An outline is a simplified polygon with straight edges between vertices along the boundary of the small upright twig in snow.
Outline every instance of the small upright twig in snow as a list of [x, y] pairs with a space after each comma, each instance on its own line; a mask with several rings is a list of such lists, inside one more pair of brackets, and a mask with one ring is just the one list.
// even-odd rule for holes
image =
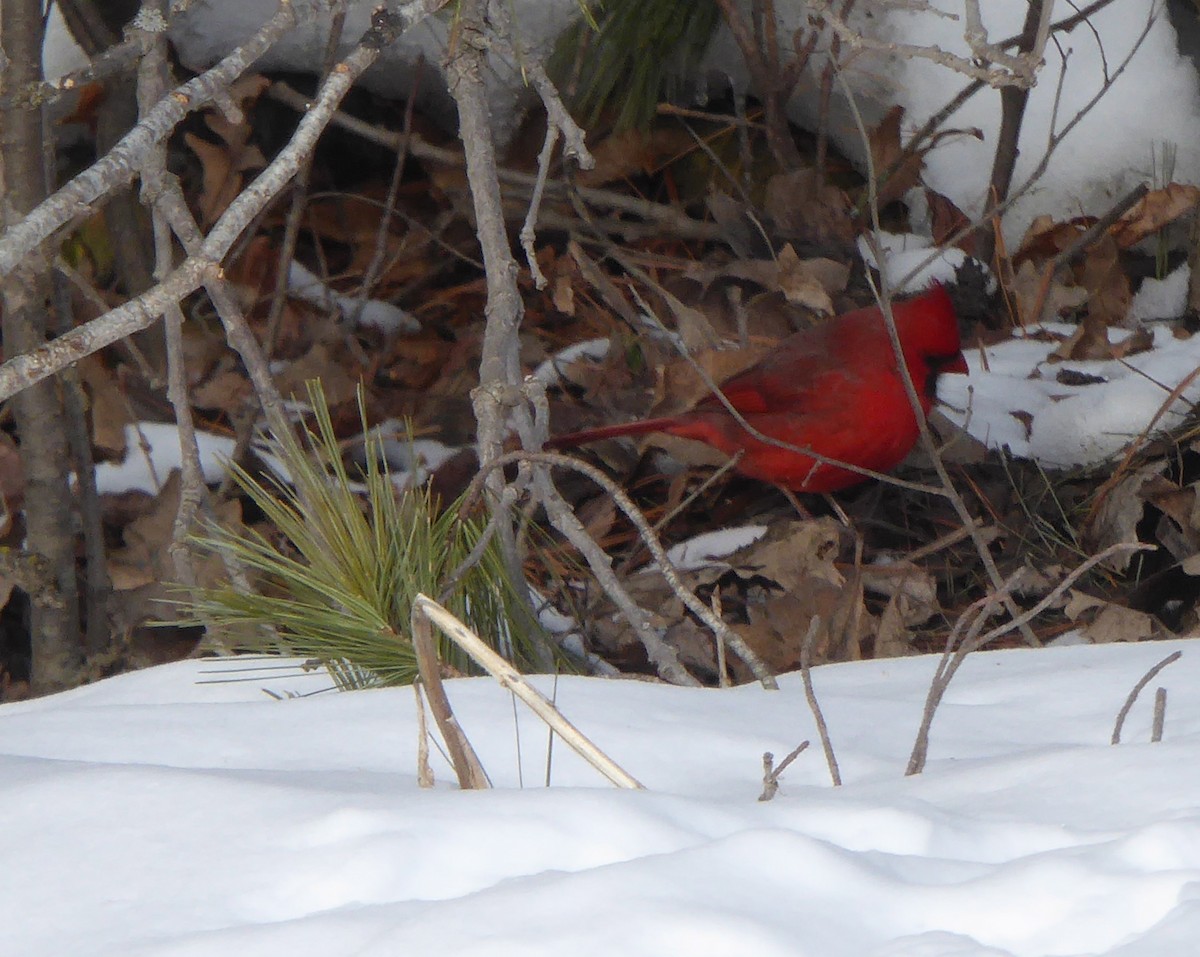
[[783, 771], [804, 751], [809, 747], [810, 742], [805, 740], [785, 757], [778, 767], [774, 767], [774, 755], [771, 751], [763, 753], [763, 790], [757, 801], [764, 802], [772, 800], [779, 788], [779, 778]]
[[432, 788], [436, 782], [429, 761], [429, 745], [428, 728], [421, 688], [421, 683], [418, 678], [413, 684], [417, 713], [418, 744], [417, 749], [417, 771], [418, 785], [422, 788]]
[[1164, 729], [1167, 697], [1167, 689], [1159, 686], [1156, 690], [1151, 739], [1153, 743], [1161, 742]]
[[821, 624], [820, 615], [814, 615], [810, 620], [809, 625], [801, 646], [801, 670], [806, 699], [814, 718], [822, 745], [833, 785], [836, 787], [841, 785], [840, 771], [833, 748], [827, 725], [817, 699], [811, 678], [811, 653], [816, 634]]
[[1111, 738], [1111, 744], [1119, 744], [1124, 723], [1137, 698], [1145, 687], [1165, 668], [1179, 659], [1182, 655], [1182, 651], [1176, 651], [1166, 657], [1150, 668], [1142, 678], [1132, 688], [1116, 718]]

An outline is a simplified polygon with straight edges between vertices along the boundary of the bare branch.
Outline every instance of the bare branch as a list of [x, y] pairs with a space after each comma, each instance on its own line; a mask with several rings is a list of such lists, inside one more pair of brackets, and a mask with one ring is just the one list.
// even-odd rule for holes
[[[157, 286], [107, 313], [27, 353], [13, 357], [0, 365], [0, 400], [7, 398], [29, 385], [42, 380], [74, 362], [153, 324], [170, 307], [205, 283], [223, 278], [219, 263], [252, 220], [277, 196], [298, 170], [340, 102], [358, 77], [377, 59], [381, 50], [374, 44], [360, 44], [339, 65], [323, 84], [311, 108], [303, 117], [291, 141], [247, 188], [232, 202], [197, 248]], [[141, 145], [143, 163], [155, 141], [151, 138]], [[0, 241], [0, 262], [6, 261], [5, 257], [6, 241]], [[116, 149], [96, 166], [115, 156]]]
[[259, 57], [296, 25], [297, 19], [292, 0], [281, 0], [276, 14], [245, 43], [211, 69], [179, 87], [170, 95], [161, 100], [111, 151], [0, 235], [0, 278], [7, 276], [22, 259], [57, 230], [77, 217], [90, 215], [93, 206], [116, 189], [129, 183], [144, 164], [151, 149], [171, 135], [175, 127], [187, 114], [212, 102]]

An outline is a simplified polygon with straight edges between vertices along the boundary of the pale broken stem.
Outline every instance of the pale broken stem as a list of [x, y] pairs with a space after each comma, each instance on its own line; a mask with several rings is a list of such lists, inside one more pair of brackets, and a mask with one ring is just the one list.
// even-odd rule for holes
[[421, 683], [419, 679], [412, 684], [414, 692], [416, 706], [418, 739], [417, 746], [417, 774], [418, 786], [424, 789], [432, 788], [435, 784], [435, 779], [429, 759], [429, 734]]
[[838, 787], [842, 783], [838, 764], [822, 709], [820, 707], [811, 678], [811, 658], [814, 641], [821, 624], [820, 615], [814, 615], [810, 620], [806, 633], [801, 644], [801, 672], [806, 700], [812, 713], [822, 745], [833, 786]]
[[770, 752], [763, 752], [763, 790], [758, 798], [758, 802], [766, 802], [772, 800], [779, 788], [779, 778], [783, 771], [802, 753], [809, 747], [810, 742], [805, 740], [788, 754], [780, 763], [778, 767], [774, 767], [774, 754]]
[[430, 707], [448, 750], [450, 759], [461, 789], [465, 790], [488, 789], [491, 784], [469, 740], [458, 723], [445, 691], [440, 672], [440, 664], [433, 635], [432, 619], [421, 610], [418, 603], [425, 597], [419, 594], [414, 601], [410, 617], [411, 635], [421, 681]]
[[[1016, 629], [1024, 622], [1031, 621], [1052, 605], [1083, 575], [1097, 565], [1120, 553], [1146, 550], [1149, 546], [1126, 543], [1118, 543], [1093, 556], [1075, 568], [1039, 602], [1016, 618], [981, 633], [990, 611], [1008, 595], [1023, 573], [1021, 568], [1003, 583], [1001, 589], [988, 595], [974, 603], [960, 616], [947, 639], [946, 646], [931, 681], [920, 725], [906, 771], [906, 777], [921, 773], [926, 765], [930, 731], [936, 711], [953, 677], [968, 655]], [[1153, 672], [1143, 680], [1138, 689], [1153, 678]], [[958, 643], [958, 637], [965, 630], [967, 635]]]
[[[730, 687], [730, 680], [727, 672], [726, 645], [720, 634], [714, 634], [715, 654], [719, 687], [724, 688]], [[718, 619], [723, 620], [723, 610], [721, 600], [720, 586], [718, 585], [714, 588], [711, 598], [711, 609], [714, 616]]]
[[[504, 687], [520, 699], [581, 757], [617, 787], [642, 790], [643, 786], [602, 751], [564, 716], [551, 701], [529, 683], [510, 663], [497, 654], [462, 622], [445, 608], [423, 594], [418, 594], [413, 600], [412, 625], [415, 642], [419, 627], [424, 630], [421, 640], [426, 646], [426, 652], [433, 655], [433, 671], [436, 672], [436, 654], [433, 650], [432, 629], [433, 624]], [[427, 693], [433, 689], [427, 682]], [[426, 679], [422, 666], [422, 680]]]
[[[1110, 743], [1114, 745], [1119, 744], [1124, 724], [1141, 691], [1165, 668], [1181, 658], [1183, 652], [1175, 651], [1150, 668], [1134, 686], [1127, 697], [1116, 717]], [[1158, 730], [1159, 737], [1153, 740], [1161, 739], [1161, 726]]]

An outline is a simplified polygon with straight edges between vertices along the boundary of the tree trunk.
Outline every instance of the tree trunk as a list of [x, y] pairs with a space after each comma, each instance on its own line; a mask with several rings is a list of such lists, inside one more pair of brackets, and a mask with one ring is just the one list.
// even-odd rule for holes
[[[74, 503], [69, 483], [69, 456], [61, 391], [57, 378], [51, 378], [14, 396], [13, 404], [26, 480], [25, 507], [28, 549], [42, 557], [49, 586], [40, 594], [32, 595], [31, 684], [35, 693], [45, 693], [78, 684], [83, 672], [84, 654], [80, 632], [75, 557]], [[41, 108], [14, 107], [0, 113], [0, 214], [7, 226], [32, 209], [47, 193]], [[48, 325], [49, 271], [48, 250], [29, 256], [0, 286], [4, 356], [9, 358], [45, 343]], [[8, 92], [41, 79], [42, 0], [4, 0], [0, 5], [0, 44], [4, 53], [0, 87]]]

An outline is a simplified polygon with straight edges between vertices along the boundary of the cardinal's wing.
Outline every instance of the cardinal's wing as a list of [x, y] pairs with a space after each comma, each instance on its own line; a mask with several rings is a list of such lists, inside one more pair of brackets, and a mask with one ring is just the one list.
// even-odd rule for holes
[[[871, 365], [848, 360], [845, 355], [833, 354], [823, 338], [803, 336], [787, 339], [760, 363], [723, 383], [720, 388], [732, 406], [741, 414], [789, 412], [798, 416], [831, 409], [861, 387], [862, 369]], [[698, 405], [697, 409], [714, 410], [723, 405], [716, 396], [709, 396]]]

